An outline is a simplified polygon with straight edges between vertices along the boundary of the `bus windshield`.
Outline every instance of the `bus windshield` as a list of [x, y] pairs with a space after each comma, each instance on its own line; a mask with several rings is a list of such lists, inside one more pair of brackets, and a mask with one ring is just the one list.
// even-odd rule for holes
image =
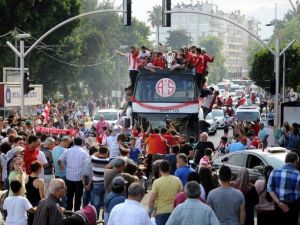
[[186, 102], [192, 101], [197, 99], [197, 89], [193, 75], [177, 74], [165, 74], [167, 75], [151, 74], [144, 75], [139, 75], [135, 91], [135, 96], [136, 100], [143, 102], [167, 103]]

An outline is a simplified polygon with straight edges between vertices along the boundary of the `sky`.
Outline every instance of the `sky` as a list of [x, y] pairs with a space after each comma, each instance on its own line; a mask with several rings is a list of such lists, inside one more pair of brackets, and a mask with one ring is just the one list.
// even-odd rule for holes
[[[284, 15], [291, 7], [289, 0], [209, 0], [208, 2], [218, 5], [219, 10], [230, 12], [236, 10], [240, 10], [242, 14], [253, 17], [257, 19], [261, 22], [261, 34], [262, 38], [268, 38], [272, 33], [272, 27], [265, 27], [264, 25], [271, 21], [275, 18], [275, 3], [277, 3], [278, 9], [278, 19], [281, 19]], [[132, 0], [132, 10], [133, 16], [137, 18], [142, 21], [147, 22], [148, 16], [147, 11], [150, 11], [154, 5], [161, 5], [163, 0]], [[172, 0], [172, 5], [175, 5], [184, 1], [187, 4], [191, 2], [197, 3], [197, 0]], [[122, 0], [116, 0], [116, 4], [121, 4]], [[295, 0], [291, 1], [295, 4]], [[198, 2], [202, 2], [201, 0]]]

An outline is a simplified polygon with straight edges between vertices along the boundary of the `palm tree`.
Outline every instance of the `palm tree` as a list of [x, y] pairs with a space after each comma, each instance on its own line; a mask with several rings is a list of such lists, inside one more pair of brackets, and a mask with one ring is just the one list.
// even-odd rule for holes
[[152, 27], [156, 27], [156, 37], [157, 43], [159, 46], [159, 27], [162, 23], [162, 7], [159, 5], [154, 5], [152, 11], [147, 11], [147, 12], [149, 15], [148, 22], [150, 22]]

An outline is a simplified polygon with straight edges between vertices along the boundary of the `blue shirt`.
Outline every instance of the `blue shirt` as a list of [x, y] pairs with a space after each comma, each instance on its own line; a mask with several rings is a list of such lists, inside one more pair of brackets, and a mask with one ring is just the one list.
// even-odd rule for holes
[[138, 161], [139, 156], [140, 152], [140, 149], [138, 148], [133, 148], [135, 149], [130, 148], [130, 159], [132, 159], [136, 164]]
[[65, 162], [63, 162], [64, 166], [64, 170], [62, 172], [60, 169], [58, 164], [58, 160], [59, 158], [63, 153], [66, 149], [60, 146], [56, 146], [52, 151], [52, 155], [53, 163], [55, 171], [55, 176], [61, 177], [65, 177], [66, 175], [66, 167]]
[[104, 203], [105, 212], [107, 212], [109, 214], [115, 205], [119, 204], [124, 202], [126, 198], [121, 194], [113, 192], [109, 192], [107, 196]]
[[289, 135], [287, 139], [287, 148], [291, 150], [295, 150], [298, 146], [300, 143], [300, 135], [290, 134]]
[[228, 149], [230, 153], [233, 152], [239, 151], [246, 150], [246, 145], [245, 145], [240, 142], [235, 142], [237, 143], [233, 143], [229, 145]]
[[300, 188], [300, 172], [290, 164], [286, 164], [280, 169], [276, 169], [272, 171], [268, 180], [267, 189], [268, 192], [272, 192], [271, 191], [275, 192], [275, 193], [279, 200], [289, 202], [294, 202], [299, 200], [300, 194], [299, 192]]
[[268, 136], [267, 129], [265, 128], [262, 129], [261, 128], [258, 134], [259, 139], [262, 141], [266, 138], [267, 134]]
[[177, 154], [168, 154], [163, 158], [169, 162], [170, 166], [170, 173], [172, 176], [175, 172], [177, 168], [176, 165], [177, 160], [176, 155]]
[[178, 177], [181, 181], [182, 183], [183, 188], [187, 182], [187, 178], [188, 176], [191, 172], [195, 172], [194, 169], [193, 169], [190, 167], [186, 165], [186, 166], [181, 167], [177, 169], [176, 170], [174, 174], [174, 176]]

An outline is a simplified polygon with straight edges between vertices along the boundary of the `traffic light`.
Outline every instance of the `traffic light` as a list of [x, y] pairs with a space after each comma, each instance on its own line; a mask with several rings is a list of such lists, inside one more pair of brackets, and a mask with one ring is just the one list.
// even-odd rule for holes
[[170, 11], [171, 9], [171, 0], [162, 0], [162, 27], [171, 27], [171, 14], [169, 13], [163, 13], [166, 11]]
[[265, 83], [266, 84], [265, 89], [267, 91], [271, 94], [274, 95], [275, 93], [276, 85], [276, 81], [273, 77], [271, 80], [266, 80]]
[[123, 0], [123, 10], [125, 10], [125, 12], [123, 14], [123, 25], [126, 26], [131, 26], [131, 22], [132, 6], [132, 0]]
[[24, 94], [28, 94], [29, 92], [34, 90], [34, 87], [29, 87], [31, 82], [33, 81], [29, 80], [29, 77], [27, 73], [25, 73], [24, 76], [24, 81], [23, 83], [24, 87], [23, 85], [24, 89]]

